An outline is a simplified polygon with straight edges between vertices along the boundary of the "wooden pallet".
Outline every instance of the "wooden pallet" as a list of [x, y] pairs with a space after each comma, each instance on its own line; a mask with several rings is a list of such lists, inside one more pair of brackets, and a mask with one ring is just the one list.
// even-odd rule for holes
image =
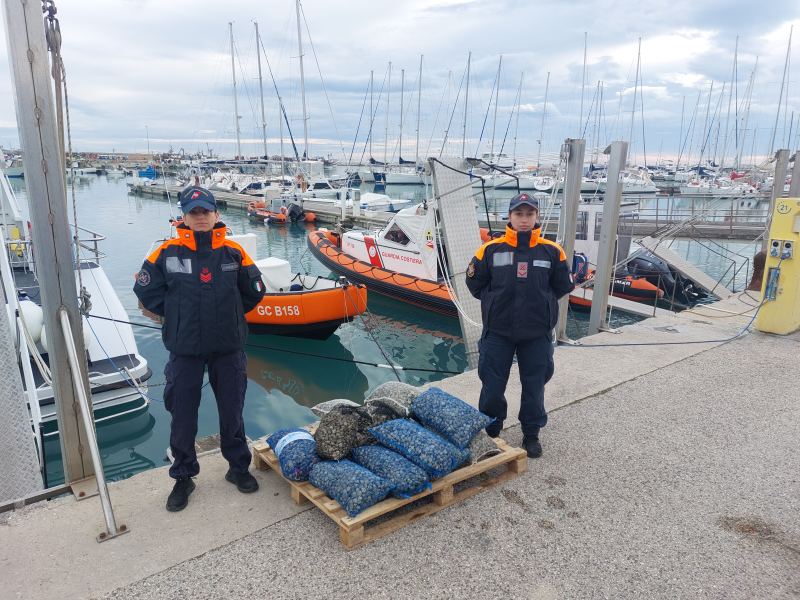
[[[339, 525], [341, 542], [347, 550], [352, 550], [427, 516], [517, 476], [527, 469], [527, 455], [525, 450], [509, 446], [504, 440], [498, 438], [494, 440], [500, 449], [500, 453], [474, 464], [456, 470], [441, 479], [431, 482], [432, 488], [407, 499], [388, 498], [366, 509], [354, 518], [349, 518], [338, 502], [328, 497], [326, 493], [307, 482], [298, 483], [287, 480], [291, 487], [292, 498], [297, 506], [312, 502]], [[253, 445], [253, 465], [260, 470], [272, 469], [283, 477], [277, 457], [266, 442], [260, 441]], [[434, 502], [416, 508], [404, 514], [398, 514], [379, 524], [365, 529], [365, 523], [429, 495]], [[455, 493], [454, 485], [505, 464], [508, 470], [499, 475], [477, 483]]]

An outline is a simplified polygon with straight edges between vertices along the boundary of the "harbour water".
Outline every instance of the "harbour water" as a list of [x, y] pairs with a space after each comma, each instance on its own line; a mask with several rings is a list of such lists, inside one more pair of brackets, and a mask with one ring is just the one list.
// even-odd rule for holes
[[[375, 337], [389, 360], [405, 369], [398, 372], [403, 381], [416, 385], [437, 381], [468, 368], [458, 320], [370, 292], [367, 315], [341, 327], [325, 342], [283, 337], [250, 335], [246, 349], [248, 357], [248, 388], [244, 412], [246, 432], [252, 440], [283, 427], [304, 425], [316, 420], [309, 407], [337, 397], [360, 401], [378, 384], [396, 379], [392, 370], [353, 362], [386, 363], [371, 336]], [[177, 209], [164, 200], [131, 195], [125, 179], [99, 176], [76, 186], [79, 226], [107, 236], [100, 249], [108, 255], [101, 263], [133, 323], [155, 325], [142, 311], [132, 290], [135, 275], [152, 245], [170, 234], [169, 218]], [[98, 438], [108, 479], [121, 479], [164, 464], [169, 437], [170, 417], [161, 403], [167, 354], [157, 330], [134, 326], [139, 353], [146, 358], [153, 372], [148, 393], [152, 400], [149, 410], [106, 421], [98, 425]], [[259, 257], [273, 256], [289, 260], [294, 270], [325, 276], [330, 273], [306, 251], [306, 236], [312, 225], [298, 224], [282, 227], [267, 227], [249, 219], [243, 211], [222, 209], [222, 219], [234, 233], [257, 233]], [[711, 274], [720, 277], [731, 262], [722, 255], [741, 251], [740, 263], [754, 252], [742, 242], [723, 242], [713, 251], [690, 241], [676, 241], [672, 248]], [[218, 432], [218, 419], [211, 387], [205, 387], [200, 408], [198, 438]], [[50, 436], [45, 443], [48, 486], [63, 482], [58, 436]], [[585, 336], [589, 314], [571, 311], [567, 329], [572, 338]], [[620, 326], [636, 321], [636, 317], [614, 312], [612, 326]], [[25, 183], [16, 179], [13, 184], [22, 204], [26, 203]], [[403, 189], [403, 196], [423, 197], [421, 189]]]

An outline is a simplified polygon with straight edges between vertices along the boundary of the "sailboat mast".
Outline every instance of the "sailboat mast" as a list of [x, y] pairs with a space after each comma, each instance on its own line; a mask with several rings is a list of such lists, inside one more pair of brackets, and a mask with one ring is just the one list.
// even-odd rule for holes
[[543, 133], [546, 111], [548, 94], [549, 86], [549, 77], [550, 73], [548, 70], [547, 74], [546, 85], [542, 115], [541, 125], [540, 132], [540, 136], [538, 142], [539, 146], [537, 160], [537, 170], [540, 166], [541, 148], [542, 150]]
[[[790, 29], [789, 43], [788, 43], [784, 69], [779, 98], [778, 106], [776, 114], [775, 125], [774, 125], [770, 141], [770, 147], [769, 154], [771, 155], [774, 149], [774, 144], [780, 112], [781, 105], [783, 101], [783, 94], [785, 85], [791, 47], [791, 41], [793, 30], [793, 24]], [[785, 135], [785, 125], [784, 127], [784, 137]]]
[[730, 113], [734, 90], [734, 81], [735, 77], [738, 48], [738, 37], [737, 35], [735, 44], [734, 59], [732, 68], [731, 85], [732, 83], [729, 93], [729, 98], [724, 135], [723, 148], [721, 157], [719, 170], [720, 174], [723, 172], [727, 149], [729, 125]]
[[629, 147], [633, 145], [633, 132], [635, 112], [637, 92], [638, 92], [639, 69], [640, 67], [641, 45], [641, 36], [639, 40], [637, 58], [637, 63], [635, 81], [633, 100], [633, 105], [631, 113], [631, 120], [629, 138]]
[[583, 121], [584, 99], [586, 76], [587, 49], [588, 39], [588, 32], [585, 32], [584, 50], [583, 65], [582, 76], [581, 99], [581, 104], [579, 125], [578, 138], [583, 138]]
[[595, 110], [595, 118], [593, 126], [592, 145], [594, 149], [591, 155], [595, 156], [597, 152], [597, 147], [599, 144], [599, 125], [600, 103], [600, 80], [598, 80], [597, 88], [596, 92], [597, 106]]
[[471, 52], [470, 50], [468, 58], [465, 99], [464, 110], [463, 128], [462, 145], [462, 157], [466, 157], [466, 152], [465, 148], [466, 142], [466, 131], [468, 108], [469, 82], [470, 78], [471, 56]]
[[513, 164], [516, 168], [516, 158], [517, 142], [519, 119], [519, 109], [521, 101], [521, 92], [523, 83], [524, 73], [523, 71], [521, 74], [520, 84], [518, 92], [518, 98], [516, 110], [517, 110], [515, 128], [514, 138], [513, 157]]
[[683, 98], [682, 107], [681, 122], [679, 132], [678, 157], [678, 159], [675, 168], [676, 172], [680, 169], [681, 148], [683, 136], [683, 130], [685, 114], [685, 101], [686, 97], [684, 94]]
[[402, 144], [403, 122], [404, 100], [404, 69], [401, 69], [401, 92], [400, 115], [399, 135], [398, 158], [402, 160]]
[[240, 131], [237, 94], [236, 87], [235, 66], [234, 43], [233, 37], [232, 22], [229, 22], [231, 57], [232, 70], [233, 92], [235, 115], [235, 125], [237, 144], [237, 153], [236, 160], [242, 158]]
[[495, 99], [494, 121], [493, 124], [492, 137], [490, 149], [490, 161], [494, 159], [494, 151], [493, 153], [495, 139], [497, 114], [500, 80], [501, 69], [502, 63], [502, 56], [501, 54], [498, 68], [497, 81]]
[[373, 157], [372, 143], [373, 137], [374, 114], [373, 105], [373, 97], [374, 71], [371, 71], [370, 78], [370, 118], [369, 141], [369, 149], [370, 159], [374, 158]]
[[282, 185], [283, 183], [283, 179], [285, 176], [284, 148], [283, 121], [284, 107], [283, 109], [282, 97], [279, 96], [279, 112], [280, 134], [280, 145], [281, 165], [281, 169]]
[[301, 16], [300, 13], [300, 0], [296, 0], [296, 9], [298, 33], [298, 45], [300, 66], [301, 88], [301, 92], [304, 132], [304, 158], [309, 159], [308, 148], [307, 117], [306, 110], [305, 86], [304, 79], [304, 71], [302, 41]]
[[262, 76], [260, 54], [260, 39], [257, 22], [254, 21], [256, 41], [256, 46], [258, 61], [258, 69], [260, 94], [262, 121], [262, 131], [264, 147], [264, 155], [266, 159], [268, 157], [266, 131], [266, 125], [264, 101]]
[[713, 80], [711, 83], [710, 89], [707, 100], [707, 108], [705, 117], [704, 124], [701, 134], [703, 136], [702, 141], [700, 156], [698, 160], [698, 167], [701, 166], [702, 161], [706, 148], [706, 144], [708, 137], [706, 133], [706, 129], [708, 125], [708, 120], [710, 108], [710, 103], [711, 97], [713, 90]]
[[391, 80], [391, 75], [392, 63], [389, 61], [388, 82], [387, 97], [386, 110], [385, 133], [384, 156], [384, 171], [386, 168], [387, 162], [388, 140], [388, 130], [389, 114], [390, 102]]
[[419, 160], [419, 147], [420, 125], [421, 94], [422, 67], [423, 59], [423, 55], [421, 55], [420, 62], [419, 78], [418, 87], [418, 102], [416, 136], [416, 141], [415, 162], [418, 166]]

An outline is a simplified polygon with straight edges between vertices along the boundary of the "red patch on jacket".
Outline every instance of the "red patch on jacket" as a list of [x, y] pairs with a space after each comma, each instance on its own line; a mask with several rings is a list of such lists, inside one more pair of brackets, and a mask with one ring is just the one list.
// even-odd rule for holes
[[204, 267], [201, 272], [200, 274], [200, 278], [203, 283], [210, 283], [212, 279], [212, 275], [208, 268], [209, 267]]

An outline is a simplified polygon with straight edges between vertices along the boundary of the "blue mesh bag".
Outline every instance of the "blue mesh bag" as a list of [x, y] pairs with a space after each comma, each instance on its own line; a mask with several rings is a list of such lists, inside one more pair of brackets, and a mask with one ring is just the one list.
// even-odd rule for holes
[[369, 430], [376, 438], [379, 444], [397, 452], [425, 470], [429, 475], [441, 477], [451, 472], [464, 459], [456, 448], [446, 440], [416, 423], [407, 420], [396, 419]]
[[320, 461], [316, 451], [316, 444], [314, 438], [307, 431], [297, 428], [287, 428], [270, 435], [265, 442], [272, 448], [279, 460], [283, 476], [290, 481], [298, 482], [307, 481], [314, 465]]
[[433, 387], [422, 393], [415, 401], [413, 405], [414, 415], [422, 422], [431, 427], [444, 437], [451, 441], [458, 449], [464, 449], [476, 433], [494, 421], [490, 418], [456, 397], [449, 394], [438, 388]]
[[385, 498], [388, 493], [395, 488], [395, 484], [374, 474], [365, 468], [347, 460], [339, 461], [321, 461], [314, 466], [309, 478], [309, 483], [322, 490], [341, 505], [349, 517], [354, 517], [373, 504]]
[[389, 493], [396, 498], [409, 498], [430, 487], [428, 475], [424, 470], [399, 454], [385, 447], [373, 445], [355, 448], [352, 453], [355, 462], [379, 476], [394, 483], [396, 487]]

